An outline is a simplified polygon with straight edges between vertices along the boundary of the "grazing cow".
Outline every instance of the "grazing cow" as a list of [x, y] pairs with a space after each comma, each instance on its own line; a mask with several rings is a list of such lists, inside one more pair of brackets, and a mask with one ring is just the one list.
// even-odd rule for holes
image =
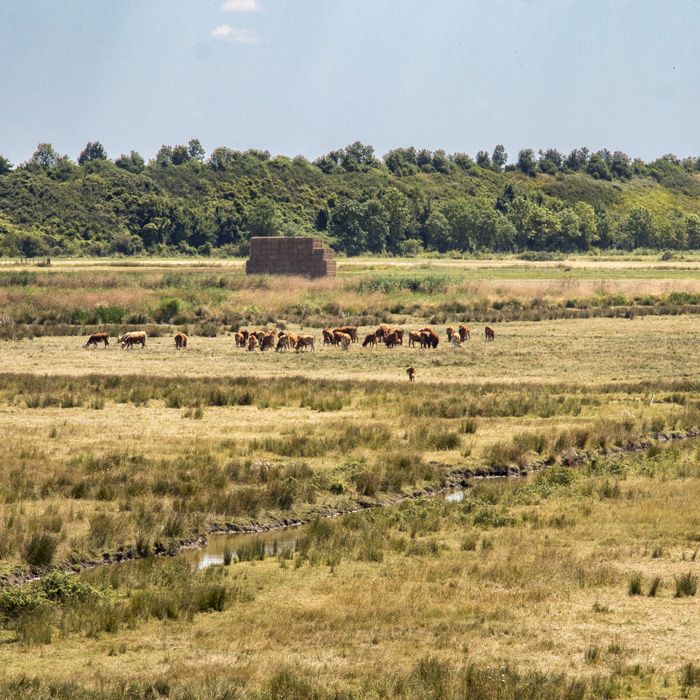
[[394, 348], [397, 344], [398, 341], [396, 331], [390, 331], [384, 338], [384, 342], [387, 348]]
[[188, 340], [188, 336], [182, 332], [178, 332], [174, 337], [175, 347], [179, 350], [187, 347]]
[[488, 341], [494, 341], [495, 339], [495, 332], [491, 327], [487, 326], [485, 328], [485, 340]]
[[290, 338], [285, 334], [279, 336], [276, 347], [275, 348], [275, 352], [277, 352], [289, 350], [290, 342]]
[[248, 351], [254, 351], [256, 347], [259, 343], [256, 335], [251, 333], [249, 336], [248, 341]]
[[130, 349], [135, 345], [140, 345], [145, 348], [146, 342], [146, 333], [142, 331], [131, 331], [133, 332], [128, 332], [119, 337], [117, 342], [121, 344], [122, 350], [126, 348]]
[[336, 344], [340, 346], [342, 350], [347, 351], [352, 341], [352, 337], [347, 333], [335, 330], [333, 333]]
[[452, 337], [455, 333], [454, 329], [452, 327], [448, 327], [446, 330], [447, 338], [448, 342], [450, 342], [452, 338]]
[[285, 334], [289, 340], [289, 346], [291, 347], [295, 347], [298, 339], [298, 335], [288, 332], [285, 333]]
[[372, 346], [372, 347], [376, 346], [377, 342], [376, 334], [374, 333], [371, 333], [367, 334], [362, 344], [363, 347]]
[[415, 375], [415, 370], [413, 366], [409, 367], [408, 367], [406, 371], [409, 381], [413, 383]]
[[422, 347], [421, 333], [419, 332], [410, 331], [409, 334], [408, 347], [415, 347], [416, 343]]
[[388, 333], [392, 330], [386, 324], [381, 324], [374, 333], [378, 341], [382, 341], [386, 335]]
[[358, 342], [357, 337], [357, 327], [353, 326], [342, 326], [333, 330], [334, 335], [336, 331], [339, 331], [345, 333], [351, 337], [351, 342], [355, 343]]
[[297, 341], [295, 348], [297, 352], [301, 350], [307, 351], [309, 348], [313, 351], [315, 351], [315, 340], [314, 336], [310, 335], [299, 335]]
[[104, 343], [104, 347], [107, 348], [109, 345], [109, 337], [108, 333], [95, 333], [90, 335], [87, 341], [83, 347], [87, 348], [91, 346], [95, 349], [99, 343]]
[[434, 332], [431, 328], [427, 327], [420, 330], [421, 340], [421, 347], [429, 349], [432, 348], [434, 349], [437, 348], [439, 342], [439, 338]]
[[260, 347], [260, 351], [265, 351], [269, 349], [274, 347], [275, 335], [272, 331], [264, 334], [261, 340], [259, 338]]
[[394, 331], [393, 331], [396, 335], [396, 344], [399, 345], [403, 345], [404, 330], [400, 329], [394, 329]]
[[234, 337], [235, 339], [235, 343], [236, 347], [241, 348], [246, 347], [247, 341], [247, 336], [242, 332], [240, 331], [235, 333]]
[[330, 328], [326, 328], [322, 330], [323, 336], [323, 345], [334, 345], [335, 343], [333, 333]]
[[470, 339], [470, 331], [468, 327], [462, 324], [460, 324], [458, 329], [459, 333], [460, 340], [463, 342]]

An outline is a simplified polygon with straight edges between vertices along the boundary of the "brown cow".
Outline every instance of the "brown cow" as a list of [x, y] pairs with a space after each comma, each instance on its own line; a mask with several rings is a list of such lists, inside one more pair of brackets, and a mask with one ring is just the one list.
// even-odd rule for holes
[[460, 323], [458, 330], [459, 332], [460, 340], [463, 342], [470, 339], [470, 328]]
[[239, 332], [243, 337], [245, 342], [246, 341], [247, 341], [250, 334], [248, 330], [246, 329], [240, 329]]
[[491, 327], [487, 326], [485, 328], [485, 340], [488, 341], [494, 341], [495, 339], [495, 332]]
[[174, 337], [175, 347], [179, 350], [187, 347], [188, 340], [188, 336], [182, 332], [178, 332]]
[[344, 351], [348, 350], [352, 340], [351, 336], [347, 333], [342, 332], [340, 331], [334, 330], [333, 335], [337, 345], [339, 345]]
[[328, 328], [324, 328], [322, 332], [323, 336], [323, 345], [334, 345], [335, 343], [332, 330]]
[[391, 331], [384, 336], [384, 342], [387, 348], [394, 348], [398, 342], [397, 335], [395, 331]]
[[378, 341], [382, 341], [387, 333], [391, 331], [390, 327], [384, 324], [381, 324], [374, 333]]
[[259, 343], [256, 335], [251, 333], [249, 336], [248, 341], [248, 351], [254, 351], [256, 347]]
[[439, 342], [439, 338], [434, 332], [431, 328], [427, 327], [420, 330], [421, 340], [421, 347], [429, 349], [432, 348], [437, 348]]
[[363, 347], [372, 346], [372, 347], [376, 346], [377, 342], [376, 334], [374, 333], [371, 333], [367, 334], [362, 344]]
[[244, 332], [239, 331], [234, 334], [235, 342], [236, 347], [242, 348], [246, 347], [247, 340], [247, 336], [242, 333]]
[[333, 332], [338, 331], [345, 333], [351, 337], [351, 341], [354, 343], [358, 342], [357, 339], [357, 327], [348, 325], [348, 326], [339, 327], [333, 330]]
[[126, 348], [130, 349], [135, 345], [140, 345], [145, 348], [146, 342], [146, 333], [142, 331], [132, 331], [119, 336], [117, 342], [121, 344], [122, 350]]
[[286, 351], [284, 350], [289, 350], [290, 342], [290, 338], [285, 334], [281, 334], [278, 338], [277, 344], [275, 348], [275, 352]]
[[275, 335], [273, 331], [271, 331], [264, 334], [261, 341], [259, 338], [260, 346], [260, 350], [265, 351], [269, 349], [274, 347]]
[[299, 335], [297, 341], [295, 348], [297, 352], [301, 350], [307, 351], [309, 347], [313, 351], [315, 351], [315, 339], [313, 335]]
[[409, 335], [408, 346], [411, 347], [415, 347], [416, 343], [422, 346], [421, 333], [413, 331], [409, 331]]
[[408, 376], [409, 381], [413, 383], [415, 375], [415, 370], [412, 366], [407, 368], [406, 372]]
[[401, 345], [403, 344], [404, 331], [401, 329], [394, 329], [395, 334], [397, 339], [396, 344]]
[[99, 343], [104, 343], [105, 350], [109, 345], [109, 333], [95, 333], [90, 335], [87, 341], [83, 347], [87, 348], [91, 346], [95, 349]]
[[452, 337], [455, 333], [454, 329], [452, 327], [448, 327], [446, 330], [447, 338], [448, 342], [450, 342], [452, 338]]

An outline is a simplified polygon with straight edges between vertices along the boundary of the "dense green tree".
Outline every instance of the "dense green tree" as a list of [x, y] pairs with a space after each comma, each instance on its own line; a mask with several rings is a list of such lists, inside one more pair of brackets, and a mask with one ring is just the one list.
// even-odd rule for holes
[[172, 148], [171, 155], [171, 161], [173, 165], [181, 165], [191, 160], [188, 147], [185, 145], [177, 145]]
[[365, 223], [365, 213], [362, 205], [353, 199], [344, 199], [334, 208], [331, 223], [331, 233], [336, 240], [336, 247], [348, 255], [358, 255], [367, 249], [366, 231], [364, 227]]
[[562, 169], [564, 160], [562, 154], [556, 149], [551, 148], [544, 151], [540, 149], [539, 154], [538, 166], [540, 171], [547, 174], [555, 174]]
[[371, 253], [383, 253], [386, 248], [386, 244], [389, 231], [389, 216], [384, 206], [380, 201], [372, 199], [364, 203], [362, 207], [363, 216], [362, 227], [364, 229], [367, 248]]
[[574, 149], [569, 153], [564, 162], [564, 168], [569, 171], [576, 172], [583, 170], [588, 162], [589, 153], [589, 149], [585, 147], [578, 149]]
[[451, 226], [446, 216], [438, 209], [431, 211], [425, 223], [426, 239], [427, 246], [432, 250], [444, 253], [453, 247]]
[[481, 167], [489, 170], [492, 166], [492, 162], [490, 157], [487, 151], [481, 150], [476, 153], [476, 164]]
[[449, 173], [450, 167], [450, 163], [446, 154], [444, 150], [438, 148], [433, 154], [431, 163], [436, 172], [443, 173]]
[[84, 149], [79, 155], [77, 161], [79, 165], [83, 165], [88, 162], [99, 160], [107, 160], [107, 155], [106, 151], [100, 142], [96, 141], [97, 142], [88, 142]]
[[59, 159], [58, 155], [51, 144], [44, 143], [40, 143], [34, 152], [29, 163], [37, 165], [45, 169], [55, 167]]
[[384, 157], [384, 162], [387, 168], [394, 174], [400, 177], [406, 176], [414, 174], [419, 170], [417, 162], [417, 152], [415, 148], [399, 148], [389, 151]]
[[258, 198], [247, 208], [246, 215], [246, 226], [247, 230], [251, 236], [272, 236], [277, 235], [280, 221], [276, 205], [273, 201], [265, 197]]
[[188, 143], [187, 149], [189, 158], [203, 163], [205, 155], [205, 151], [201, 143], [198, 139], [191, 139]]
[[533, 177], [536, 173], [537, 165], [534, 152], [532, 149], [524, 149], [519, 152], [516, 166], [518, 170], [527, 175]]
[[455, 153], [450, 156], [450, 160], [459, 168], [465, 171], [470, 169], [474, 164], [473, 160], [468, 154], [464, 153]]
[[494, 149], [491, 159], [493, 167], [496, 171], [500, 172], [507, 163], [508, 156], [504, 146], [502, 144], [498, 144]]
[[601, 152], [597, 152], [591, 155], [586, 166], [586, 173], [595, 179], [607, 180], [611, 180], [612, 177], [604, 156]]
[[137, 152], [132, 150], [129, 155], [122, 154], [120, 157], [115, 160], [115, 165], [120, 168], [129, 172], [136, 174], [142, 173], [145, 167], [144, 158]]
[[155, 157], [155, 164], [160, 167], [166, 167], [172, 164], [173, 160], [173, 150], [172, 146], [162, 145]]
[[615, 151], [612, 156], [609, 166], [610, 171], [612, 176], [618, 179], [628, 179], [632, 177], [633, 173], [631, 159], [624, 153], [620, 151]]
[[655, 221], [651, 213], [648, 209], [641, 207], [631, 210], [627, 219], [620, 228], [622, 247], [633, 248], [650, 248], [655, 247], [659, 231]]
[[381, 201], [387, 213], [388, 219], [388, 229], [386, 243], [388, 250], [394, 254], [398, 254], [407, 235], [411, 220], [411, 213], [409, 207], [408, 200], [405, 195], [395, 188], [390, 188], [381, 195]]
[[0, 155], [0, 176], [10, 172], [14, 167], [12, 163], [4, 156]]
[[686, 235], [687, 245], [690, 249], [696, 250], [700, 250], [700, 217], [695, 214], [687, 214], [685, 218]]

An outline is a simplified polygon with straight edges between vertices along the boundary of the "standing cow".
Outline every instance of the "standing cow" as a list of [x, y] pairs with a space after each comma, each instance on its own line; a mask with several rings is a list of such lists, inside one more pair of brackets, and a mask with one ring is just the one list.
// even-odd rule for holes
[[174, 337], [175, 346], [177, 350], [183, 349], [187, 347], [188, 340], [188, 336], [184, 333], [180, 331], [180, 332], [176, 333]]
[[126, 348], [131, 349], [135, 345], [139, 345], [145, 349], [146, 343], [146, 333], [143, 331], [131, 331], [133, 332], [128, 332], [119, 337], [117, 342], [121, 344], [122, 350]]

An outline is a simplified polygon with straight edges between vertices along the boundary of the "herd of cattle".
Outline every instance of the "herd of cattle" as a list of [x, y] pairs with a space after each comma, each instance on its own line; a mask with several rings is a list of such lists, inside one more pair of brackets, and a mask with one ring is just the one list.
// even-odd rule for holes
[[[236, 347], [264, 351], [273, 349], [277, 352], [293, 350], [300, 351], [315, 350], [315, 337], [310, 334], [295, 334], [285, 330], [277, 331], [266, 329], [256, 331], [240, 330], [234, 334]], [[366, 335], [362, 343], [362, 347], [375, 347], [382, 342], [388, 349], [404, 344], [404, 330], [383, 324], [374, 331]], [[323, 329], [323, 345], [335, 346], [347, 351], [353, 343], [359, 343], [357, 327], [348, 325], [332, 329]], [[416, 331], [408, 331], [407, 341], [408, 347], [419, 347], [425, 349], [436, 349], [439, 343], [439, 337], [429, 326]], [[118, 337], [117, 342], [124, 350], [136, 346], [146, 347], [147, 334], [143, 331], [131, 331]], [[447, 341], [454, 347], [458, 347], [471, 338], [470, 329], [461, 323], [456, 330], [451, 327], [446, 328]], [[91, 335], [84, 346], [96, 348], [101, 343], [106, 349], [109, 345], [109, 333], [100, 332]], [[187, 347], [188, 336], [182, 332], [177, 332], [174, 337], [175, 347], [179, 350]], [[494, 341], [496, 332], [487, 325], [484, 331], [485, 341]]]

